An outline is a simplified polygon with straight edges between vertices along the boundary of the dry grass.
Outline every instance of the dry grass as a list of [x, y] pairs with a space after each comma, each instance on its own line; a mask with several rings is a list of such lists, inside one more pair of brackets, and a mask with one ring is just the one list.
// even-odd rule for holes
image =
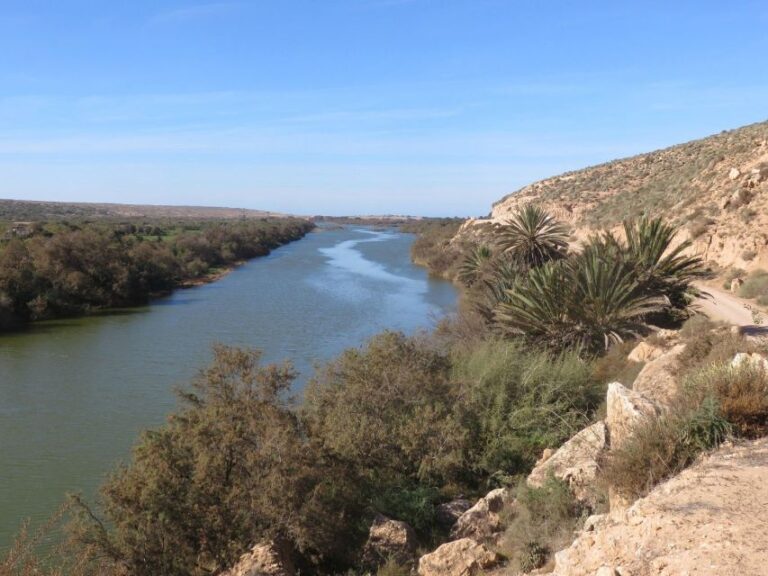
[[597, 359], [594, 364], [594, 373], [596, 381], [604, 383], [613, 382], [620, 382], [625, 386], [631, 388], [634, 381], [645, 363], [633, 362], [627, 359], [628, 355], [637, 344], [637, 340], [630, 340], [611, 347], [607, 353]]
[[768, 374], [764, 368], [748, 365], [732, 368], [729, 362], [710, 365], [694, 370], [685, 382], [683, 392], [663, 416], [649, 421], [635, 430], [634, 436], [621, 448], [609, 452], [602, 466], [602, 479], [611, 488], [631, 500], [644, 495], [660, 482], [678, 473], [692, 463], [700, 454], [717, 446], [729, 436], [757, 438], [768, 434]]
[[730, 431], [729, 423], [720, 415], [717, 404], [710, 397], [699, 401], [682, 401], [660, 418], [651, 420], [636, 429], [632, 438], [619, 449], [611, 450], [607, 455], [601, 469], [602, 481], [616, 492], [629, 500], [633, 500], [646, 494], [660, 482], [678, 473], [695, 461], [698, 455], [722, 442]]
[[688, 384], [689, 388], [705, 390], [717, 400], [721, 416], [730, 423], [736, 436], [748, 438], [756, 438], [768, 435], [768, 375], [764, 367], [745, 364], [735, 369], [727, 365], [713, 366], [695, 375]]
[[541, 488], [531, 488], [523, 483], [518, 487], [515, 505], [510, 509], [507, 527], [500, 544], [500, 552], [509, 559], [509, 569], [526, 572], [545, 566], [550, 562], [554, 553], [566, 546], [573, 540], [574, 533], [583, 523], [588, 512], [576, 502], [566, 483], [551, 477]]

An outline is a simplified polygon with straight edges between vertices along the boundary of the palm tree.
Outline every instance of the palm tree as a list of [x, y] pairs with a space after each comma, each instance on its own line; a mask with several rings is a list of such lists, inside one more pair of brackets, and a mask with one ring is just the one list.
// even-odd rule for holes
[[566, 227], [539, 207], [532, 205], [526, 205], [507, 222], [496, 226], [497, 236], [497, 243], [503, 254], [507, 254], [520, 263], [532, 268], [538, 267], [550, 261], [559, 259], [565, 256], [568, 246], [568, 231]]
[[487, 246], [481, 245], [476, 247], [467, 254], [462, 263], [459, 269], [458, 278], [466, 287], [470, 287], [484, 277], [490, 272], [490, 263], [493, 255], [491, 249]]
[[651, 219], [644, 217], [637, 221], [624, 221], [623, 225], [626, 238], [625, 256], [628, 262], [635, 268], [639, 282], [646, 293], [661, 296], [668, 300], [668, 307], [677, 311], [684, 311], [699, 292], [691, 283], [706, 275], [701, 258], [684, 254], [692, 245], [691, 241], [687, 240], [673, 246], [677, 230], [674, 226], [664, 223], [661, 218]]
[[645, 316], [660, 309], [664, 301], [643, 291], [632, 268], [621, 260], [603, 258], [595, 251], [591, 250], [568, 261], [552, 262], [531, 270], [526, 279], [507, 291], [506, 299], [498, 304], [495, 317], [498, 328], [507, 335], [518, 335], [554, 348], [575, 348], [590, 353], [596, 353], [642, 330]]

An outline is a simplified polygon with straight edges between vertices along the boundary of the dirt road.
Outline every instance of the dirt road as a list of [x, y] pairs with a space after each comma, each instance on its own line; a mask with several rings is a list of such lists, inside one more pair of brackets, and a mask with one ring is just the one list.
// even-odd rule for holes
[[714, 320], [723, 321], [738, 326], [750, 326], [755, 324], [752, 312], [746, 307], [751, 305], [748, 301], [738, 297], [733, 294], [718, 288], [706, 285], [697, 285], [699, 289], [709, 294], [710, 298], [701, 298], [697, 300], [695, 304], [701, 311]]

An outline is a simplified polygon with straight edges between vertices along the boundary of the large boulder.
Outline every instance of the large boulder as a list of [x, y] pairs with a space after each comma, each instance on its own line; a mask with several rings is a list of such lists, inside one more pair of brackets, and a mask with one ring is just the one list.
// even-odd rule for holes
[[668, 404], [679, 391], [679, 380], [677, 373], [679, 366], [679, 356], [685, 348], [685, 344], [679, 344], [646, 364], [636, 378], [633, 384], [633, 389], [648, 398], [661, 404]]
[[755, 369], [760, 369], [768, 371], [768, 360], [758, 353], [737, 353], [731, 363], [731, 368], [736, 368], [749, 367]]
[[625, 445], [632, 436], [635, 428], [649, 419], [657, 417], [661, 412], [659, 405], [647, 397], [636, 391], [628, 389], [619, 382], [609, 383], [606, 401], [606, 422], [610, 448], [617, 449]]
[[295, 569], [290, 558], [290, 553], [286, 546], [282, 546], [274, 542], [264, 542], [256, 545], [247, 553], [242, 556], [236, 565], [229, 570], [220, 574], [220, 576], [295, 576]]
[[466, 499], [460, 498], [438, 505], [436, 509], [436, 519], [439, 524], [445, 528], [452, 528], [463, 514], [472, 508], [472, 502]]
[[477, 576], [497, 566], [503, 558], [485, 546], [469, 538], [463, 538], [458, 540], [444, 544], [431, 553], [421, 557], [418, 564], [418, 576]]
[[[609, 445], [611, 450], [620, 449], [632, 438], [635, 429], [640, 425], [660, 415], [661, 409], [658, 404], [634, 390], [629, 390], [618, 382], [609, 384], [607, 396], [607, 409], [606, 424], [608, 432]], [[629, 496], [609, 486], [609, 502], [611, 511], [623, 509], [630, 505], [632, 500]]]
[[658, 358], [663, 355], [665, 351], [662, 347], [653, 345], [647, 342], [640, 342], [629, 354], [627, 358], [629, 361], [636, 362], [649, 362]]
[[602, 452], [606, 447], [606, 426], [601, 420], [580, 431], [543, 462], [538, 463], [527, 478], [527, 485], [534, 487], [541, 487], [551, 475], [568, 483], [575, 497], [580, 501], [585, 503], [594, 504], [594, 485], [598, 470], [598, 461]]
[[417, 547], [417, 540], [415, 532], [407, 523], [391, 519], [381, 515], [377, 515], [372, 524], [369, 531], [369, 536], [363, 551], [363, 564], [368, 567], [375, 568], [384, 563], [389, 559], [393, 559], [399, 564], [405, 565], [411, 563], [415, 560]]
[[502, 530], [502, 524], [500, 514], [510, 498], [510, 491], [506, 488], [499, 488], [488, 493], [485, 497], [480, 499], [477, 503], [458, 518], [451, 532], [451, 536], [455, 539], [466, 538], [473, 538], [478, 541], [488, 538]]

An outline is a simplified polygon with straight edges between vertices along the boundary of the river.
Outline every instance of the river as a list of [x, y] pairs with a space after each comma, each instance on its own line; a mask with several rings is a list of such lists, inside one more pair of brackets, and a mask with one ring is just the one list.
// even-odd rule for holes
[[210, 360], [213, 342], [263, 349], [265, 361], [292, 360], [301, 374], [297, 386], [303, 386], [315, 365], [387, 328], [410, 333], [433, 326], [436, 320], [454, 308], [457, 294], [449, 283], [429, 278], [425, 270], [412, 264], [408, 252], [414, 236], [390, 230], [378, 231], [348, 226], [342, 229], [321, 229], [262, 258], [252, 260], [215, 283], [179, 291], [148, 306], [96, 316], [40, 323], [23, 332], [0, 336], [0, 548], [7, 547], [25, 517], [35, 525], [48, 517], [64, 500], [66, 492], [80, 492], [90, 498], [115, 463], [127, 458], [140, 430], [159, 425], [176, 404], [173, 388], [185, 383]]

